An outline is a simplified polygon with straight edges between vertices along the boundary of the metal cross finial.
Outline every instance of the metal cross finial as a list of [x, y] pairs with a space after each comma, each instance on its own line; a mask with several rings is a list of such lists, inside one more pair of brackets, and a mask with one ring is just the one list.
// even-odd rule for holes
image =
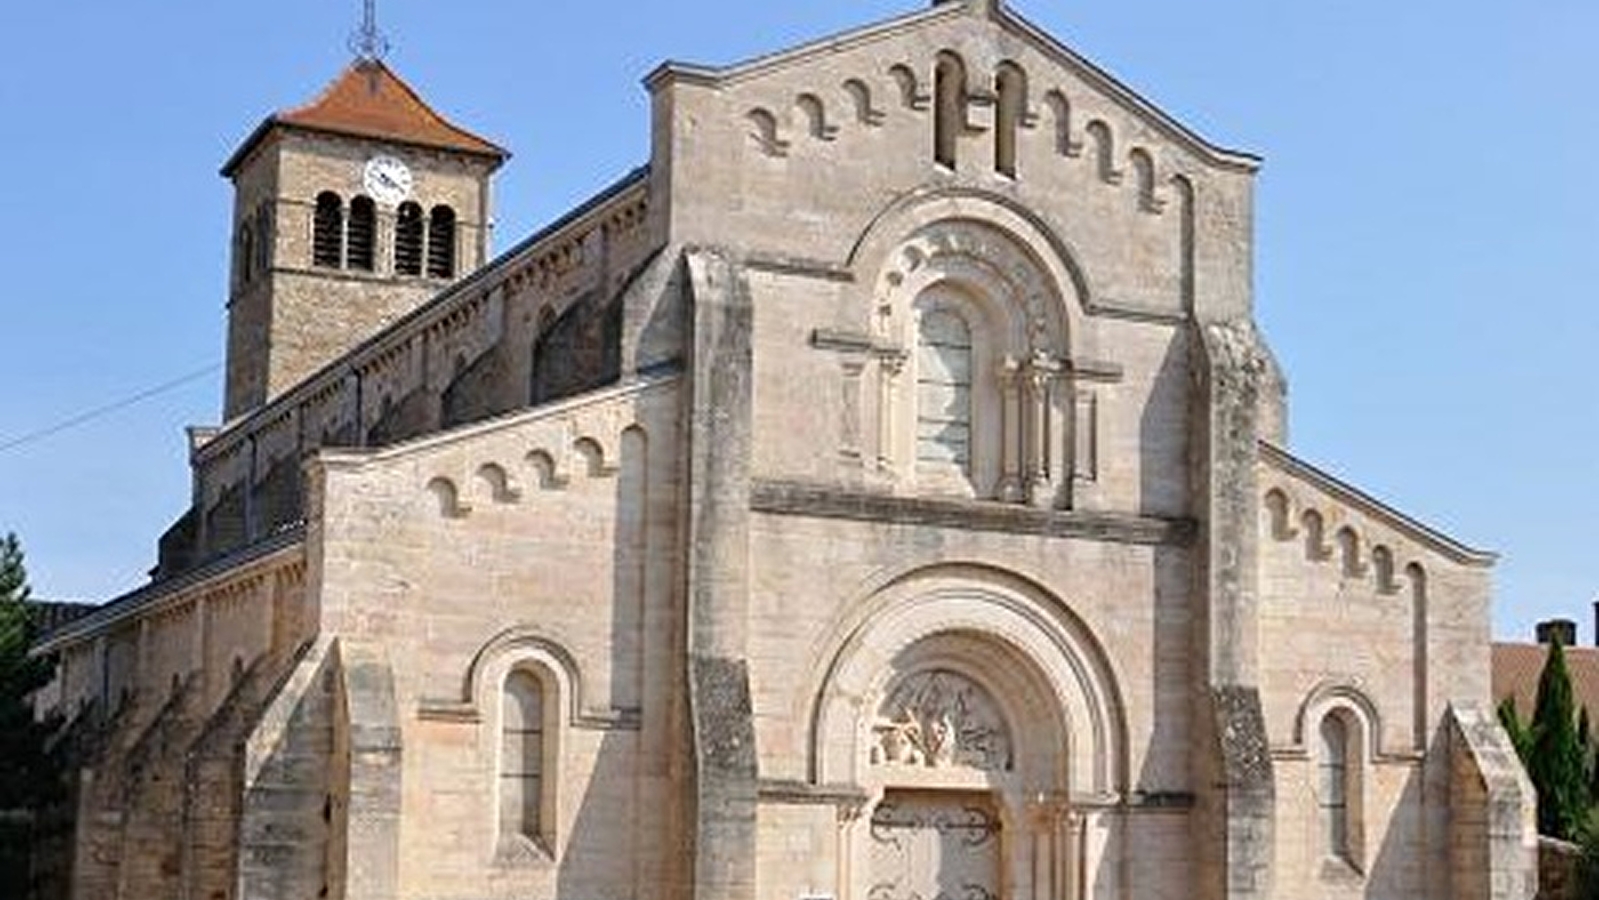
[[378, 29], [376, 19], [376, 0], [363, 0], [363, 17], [361, 27], [349, 37], [349, 49], [361, 61], [374, 62], [381, 60], [389, 50], [388, 40]]

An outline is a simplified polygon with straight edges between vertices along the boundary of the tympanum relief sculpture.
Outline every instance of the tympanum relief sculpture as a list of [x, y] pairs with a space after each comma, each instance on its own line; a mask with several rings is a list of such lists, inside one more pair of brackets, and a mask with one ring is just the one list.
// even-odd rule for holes
[[996, 772], [1010, 771], [1012, 764], [1011, 738], [993, 699], [981, 685], [954, 671], [938, 669], [917, 673], [899, 682], [879, 707], [870, 759], [874, 765], [919, 767], [941, 769], [965, 768]]

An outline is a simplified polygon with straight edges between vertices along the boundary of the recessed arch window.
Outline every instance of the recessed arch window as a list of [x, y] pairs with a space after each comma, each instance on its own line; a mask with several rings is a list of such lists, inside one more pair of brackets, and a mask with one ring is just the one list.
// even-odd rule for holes
[[957, 473], [969, 477], [971, 469], [972, 388], [973, 348], [971, 327], [963, 315], [954, 309], [940, 306], [922, 310], [918, 322], [917, 359], [917, 409], [916, 454], [919, 469]]
[[1328, 855], [1347, 858], [1349, 849], [1348, 754], [1349, 738], [1348, 729], [1343, 719], [1338, 714], [1330, 714], [1322, 719], [1320, 730], [1321, 747], [1318, 762], [1319, 803], [1321, 811], [1324, 848]]
[[501, 838], [523, 837], [542, 846], [552, 818], [549, 801], [550, 775], [547, 764], [552, 738], [548, 726], [554, 698], [539, 674], [524, 668], [515, 668], [507, 675], [502, 693], [499, 777], [499, 827]]
[[423, 256], [424, 220], [422, 208], [416, 202], [407, 202], [401, 204], [397, 211], [394, 252], [394, 270], [397, 275], [422, 275]]
[[1319, 720], [1314, 748], [1314, 758], [1317, 774], [1315, 791], [1323, 856], [1339, 861], [1359, 871], [1363, 854], [1363, 766], [1365, 758], [1366, 722], [1351, 707], [1339, 705], [1326, 711]]
[[429, 215], [427, 235], [428, 239], [427, 272], [430, 277], [439, 278], [451, 278], [455, 275], [456, 219], [454, 211], [448, 206], [440, 205], [432, 208]]
[[342, 200], [336, 193], [324, 192], [317, 196], [313, 221], [313, 264], [319, 267], [340, 268], [343, 262], [344, 240], [344, 212]]
[[374, 267], [374, 251], [376, 219], [374, 202], [366, 196], [357, 196], [351, 200], [347, 233], [347, 251], [346, 264], [349, 269], [364, 271], [372, 271]]

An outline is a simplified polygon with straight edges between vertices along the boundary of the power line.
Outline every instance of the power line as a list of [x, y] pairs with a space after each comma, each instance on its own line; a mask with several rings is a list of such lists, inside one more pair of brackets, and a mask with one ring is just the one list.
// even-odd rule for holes
[[139, 392], [123, 399], [77, 414], [45, 428], [13, 438], [0, 440], [0, 453], [31, 444], [147, 400], [214, 373], [221, 368], [221, 362], [212, 362], [203, 368]]

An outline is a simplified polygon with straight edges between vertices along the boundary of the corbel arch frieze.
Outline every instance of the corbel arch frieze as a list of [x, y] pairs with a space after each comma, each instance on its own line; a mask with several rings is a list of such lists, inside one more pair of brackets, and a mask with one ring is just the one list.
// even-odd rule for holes
[[[874, 718], [888, 688], [918, 664], [945, 665], [988, 686], [995, 696], [1036, 698], [1006, 712], [1007, 720], [1017, 723], [1017, 758], [1050, 788], [1079, 797], [1112, 798], [1125, 794], [1128, 768], [1125, 712], [1111, 662], [1087, 626], [1048, 590], [1021, 575], [979, 564], [941, 564], [907, 572], [870, 588], [819, 644], [813, 658], [812, 675], [794, 702], [810, 724], [808, 743], [810, 777], [818, 784], [860, 784], [871, 779], [864, 769], [870, 760]], [[981, 645], [1006, 662], [1012, 683], [999, 684], [971, 662], [979, 657], [966, 651]], [[1041, 752], [1041, 742], [1056, 749]], [[1038, 757], [1054, 755], [1052, 764]]]

